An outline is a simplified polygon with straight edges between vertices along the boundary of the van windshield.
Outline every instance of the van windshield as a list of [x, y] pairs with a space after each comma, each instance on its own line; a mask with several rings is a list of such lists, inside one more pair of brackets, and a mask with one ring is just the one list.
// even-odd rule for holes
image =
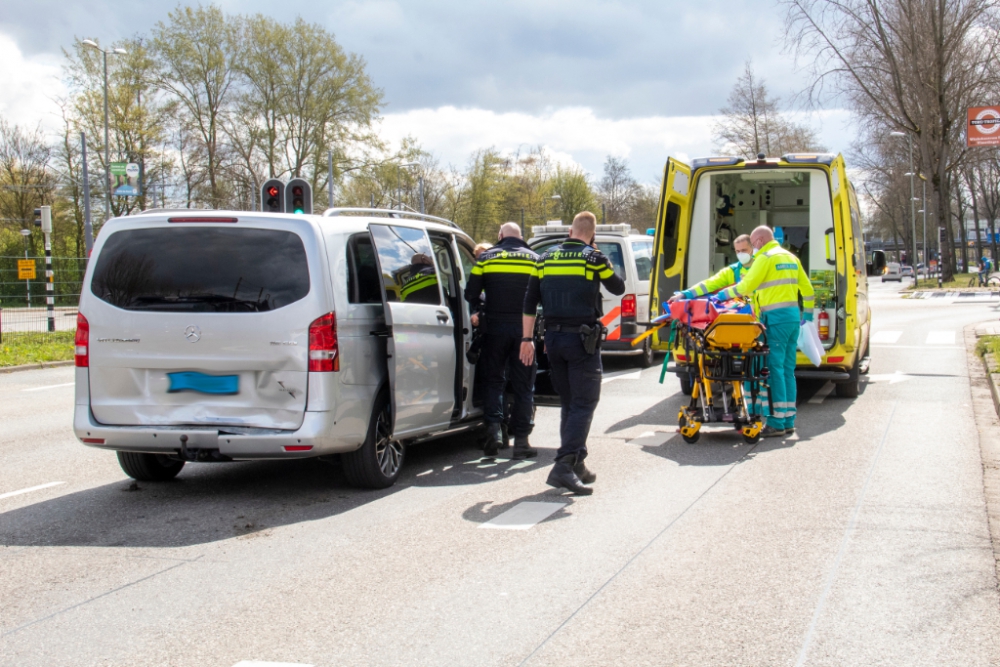
[[301, 238], [291, 231], [258, 229], [204, 228], [181, 228], [171, 227], [118, 231], [109, 237], [101, 250], [91, 285], [92, 293], [105, 302], [126, 310], [168, 312], [217, 312], [240, 313], [272, 311], [306, 297], [310, 288], [307, 258]]

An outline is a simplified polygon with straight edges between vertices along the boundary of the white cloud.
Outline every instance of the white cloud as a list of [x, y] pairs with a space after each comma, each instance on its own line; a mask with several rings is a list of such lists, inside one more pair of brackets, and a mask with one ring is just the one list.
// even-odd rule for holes
[[61, 78], [60, 57], [49, 54], [26, 57], [11, 37], [0, 33], [0, 61], [4, 64], [0, 71], [0, 115], [10, 122], [32, 128], [40, 123], [44, 131], [53, 132], [59, 130], [59, 108], [54, 99], [66, 94]]
[[[576, 163], [594, 175], [599, 174], [606, 155], [628, 158], [634, 175], [641, 181], [657, 183], [667, 157], [675, 157], [685, 161], [695, 157], [715, 154], [710, 130], [717, 116], [653, 116], [617, 119], [601, 118], [590, 108], [576, 107], [548, 110], [538, 115], [520, 112], [500, 113], [484, 109], [445, 106], [434, 109], [420, 109], [385, 115], [382, 127], [382, 137], [395, 144], [407, 136], [413, 136], [428, 150], [447, 164], [464, 167], [475, 150], [492, 146], [506, 153], [540, 145], [560, 163]], [[797, 121], [808, 123], [817, 128], [821, 140], [832, 152], [846, 151], [853, 134], [848, 124], [849, 114], [841, 109], [810, 114], [795, 114]]]

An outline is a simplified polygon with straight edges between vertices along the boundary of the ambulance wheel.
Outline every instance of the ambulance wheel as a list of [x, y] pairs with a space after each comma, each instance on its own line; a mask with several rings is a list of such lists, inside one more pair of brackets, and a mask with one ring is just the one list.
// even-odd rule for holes
[[835, 390], [837, 397], [853, 399], [858, 398], [860, 391], [860, 362], [861, 356], [859, 353], [855, 362], [849, 372], [850, 379], [844, 382], [836, 383]]
[[638, 365], [642, 368], [650, 368], [654, 363], [654, 351], [653, 351], [650, 338], [647, 338], [643, 341], [642, 354], [637, 357]]
[[691, 373], [679, 373], [678, 376], [680, 383], [682, 394], [688, 396], [692, 395], [693, 387], [693, 379]]

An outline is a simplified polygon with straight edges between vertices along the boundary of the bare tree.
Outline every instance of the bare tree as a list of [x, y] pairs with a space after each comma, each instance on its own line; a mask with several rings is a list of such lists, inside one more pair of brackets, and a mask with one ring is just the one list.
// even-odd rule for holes
[[792, 152], [824, 151], [811, 128], [791, 122], [779, 109], [779, 98], [770, 96], [763, 80], [755, 75], [752, 64], [748, 59], [743, 73], [731, 91], [726, 106], [719, 110], [724, 118], [713, 127], [713, 135], [721, 151], [753, 158], [760, 153], [768, 155], [781, 155]]
[[817, 102], [828, 91], [846, 95], [863, 126], [873, 132], [884, 127], [911, 133], [919, 150], [920, 162], [931, 183], [930, 216], [934, 229], [946, 228], [944, 279], [951, 280], [954, 264], [953, 237], [948, 171], [956, 166], [962, 151], [962, 135], [966, 106], [996, 98], [997, 80], [995, 64], [1000, 46], [998, 34], [998, 4], [993, 0], [782, 0], [786, 10], [786, 39], [793, 51], [812, 60], [813, 83], [808, 93]]
[[603, 166], [603, 175], [597, 186], [597, 196], [604, 202], [606, 209], [607, 221], [611, 223], [631, 222], [632, 214], [642, 193], [642, 189], [631, 173], [628, 163], [625, 159], [608, 155]]

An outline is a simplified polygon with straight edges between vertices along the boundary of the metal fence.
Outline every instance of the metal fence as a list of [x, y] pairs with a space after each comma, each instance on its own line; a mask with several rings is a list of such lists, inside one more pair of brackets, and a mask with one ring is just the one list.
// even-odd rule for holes
[[[76, 328], [76, 318], [82, 282], [86, 268], [86, 259], [73, 257], [52, 257], [54, 310], [51, 317], [47, 311], [46, 270], [44, 257], [0, 256], [0, 343], [44, 343], [57, 338], [62, 343]], [[18, 263], [26, 259], [34, 264], [36, 278], [29, 280], [19, 279]]]

